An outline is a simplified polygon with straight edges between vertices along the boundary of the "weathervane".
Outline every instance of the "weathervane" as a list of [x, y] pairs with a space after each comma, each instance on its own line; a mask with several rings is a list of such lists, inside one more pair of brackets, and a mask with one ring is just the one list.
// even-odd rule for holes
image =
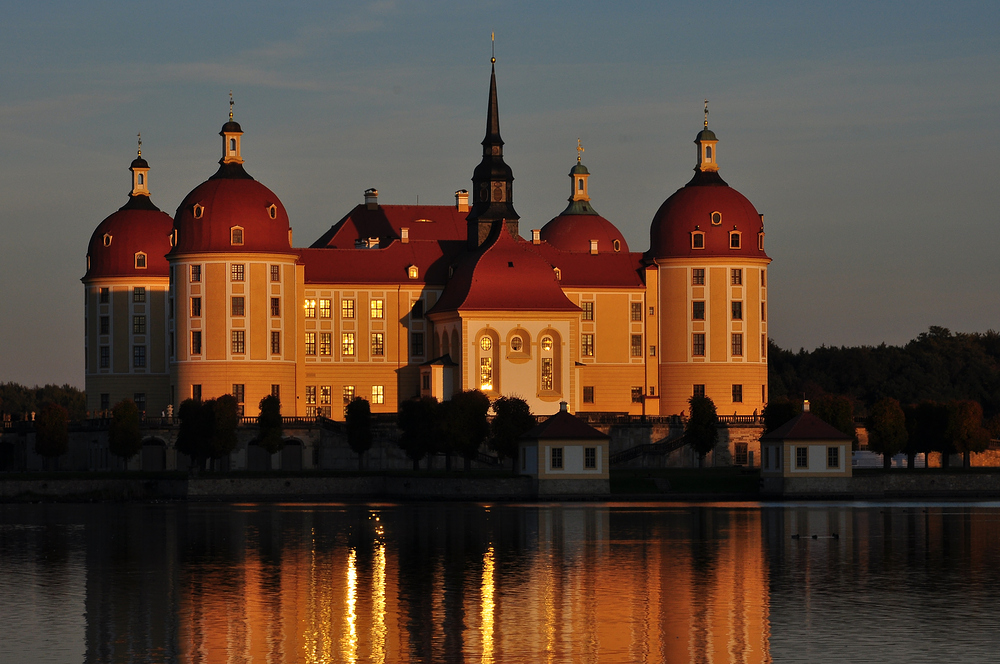
[[586, 150], [582, 147], [582, 143], [580, 138], [578, 138], [578, 145], [576, 149], [578, 153], [577, 157], [578, 163], [578, 164], [581, 163], [581, 159], [582, 153]]
[[491, 63], [495, 63], [496, 59], [495, 58], [495, 32], [491, 32]]
[[706, 130], [708, 128], [708, 124], [709, 108], [708, 109], [709, 100], [706, 99], [704, 102], [704, 126]]
[[142, 142], [141, 137], [141, 133], [140, 131], [137, 135], [138, 139], [138, 145], [137, 156], [141, 158], [141, 150]]
[[230, 90], [229, 95], [230, 98], [229, 103], [230, 107], [229, 116], [229, 120], [233, 122], [233, 109], [234, 103], [232, 90]]

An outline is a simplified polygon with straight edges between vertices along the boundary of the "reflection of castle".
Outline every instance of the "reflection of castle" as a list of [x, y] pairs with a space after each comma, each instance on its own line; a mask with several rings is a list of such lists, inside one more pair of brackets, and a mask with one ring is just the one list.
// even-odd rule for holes
[[691, 394], [708, 394], [723, 413], [749, 414], [762, 408], [766, 395], [766, 257], [762, 216], [718, 175], [717, 136], [706, 126], [697, 136], [697, 163], [692, 180], [667, 199], [653, 216], [647, 253], [630, 252], [622, 234], [589, 203], [589, 170], [578, 160], [570, 172], [571, 194], [567, 208], [524, 241], [519, 237], [520, 219], [513, 206], [512, 171], [503, 158], [495, 75], [492, 75], [482, 161], [474, 170], [472, 192], [457, 191], [455, 206], [380, 205], [376, 189], [309, 248], [293, 248], [288, 216], [278, 197], [243, 170], [241, 126], [231, 118], [222, 126], [223, 154], [218, 171], [184, 198], [172, 219], [151, 204], [146, 160], [140, 155], [131, 163], [132, 187], [128, 203], [97, 226], [89, 245], [86, 277], [86, 374], [89, 411], [105, 410], [122, 398], [133, 397], [143, 410], [156, 413], [187, 398], [232, 393], [252, 414], [263, 395], [279, 394], [285, 415], [332, 415], [353, 395], [369, 398], [375, 412], [393, 412], [398, 402], [419, 394], [448, 398], [455, 390], [477, 388], [491, 395], [519, 394], [540, 414], [553, 413], [564, 400], [572, 411], [604, 411], [671, 415], [685, 410]]

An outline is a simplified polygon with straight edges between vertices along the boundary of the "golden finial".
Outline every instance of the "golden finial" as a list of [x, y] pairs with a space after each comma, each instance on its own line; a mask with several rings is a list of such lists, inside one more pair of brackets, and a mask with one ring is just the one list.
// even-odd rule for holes
[[576, 149], [578, 153], [577, 158], [578, 164], [581, 163], [581, 159], [582, 153], [586, 150], [582, 147], [582, 143], [580, 138], [578, 138], [578, 145]]
[[491, 32], [491, 63], [496, 63], [495, 52], [495, 32]]
[[230, 107], [229, 116], [229, 120], [233, 122], [233, 109], [234, 103], [232, 90], [230, 90], [229, 95], [230, 98], [229, 103]]
[[141, 150], [142, 142], [141, 137], [141, 133], [140, 131], [137, 135], [138, 139], [138, 145], [137, 156], [141, 158]]
[[708, 109], [709, 100], [706, 99], [704, 102], [704, 128], [708, 130], [708, 123], [709, 107]]

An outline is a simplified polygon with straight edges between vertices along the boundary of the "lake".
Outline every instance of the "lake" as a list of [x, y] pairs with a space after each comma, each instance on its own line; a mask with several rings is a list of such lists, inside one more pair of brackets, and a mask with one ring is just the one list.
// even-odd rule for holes
[[441, 502], [405, 504], [62, 504], [0, 505], [0, 662], [693, 662], [987, 662], [1000, 653], [1000, 503], [699, 504], [647, 503], [478, 504]]

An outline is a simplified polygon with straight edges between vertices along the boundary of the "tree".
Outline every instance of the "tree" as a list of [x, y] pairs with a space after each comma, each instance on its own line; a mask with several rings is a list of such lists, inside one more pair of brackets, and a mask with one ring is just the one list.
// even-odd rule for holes
[[915, 405], [904, 408], [908, 438], [905, 450], [907, 454], [909, 469], [914, 466], [915, 456], [922, 453], [926, 455], [932, 451], [946, 445], [943, 441], [947, 424], [947, 406], [932, 401], [926, 400]]
[[418, 469], [419, 461], [434, 448], [434, 437], [438, 429], [436, 420], [438, 401], [432, 397], [421, 397], [405, 401], [400, 404], [397, 421], [399, 427], [402, 431], [398, 445], [412, 461], [414, 470]]
[[801, 405], [786, 398], [785, 397], [770, 400], [765, 407], [762, 414], [764, 422], [764, 433], [768, 433], [783, 425], [801, 412]]
[[492, 435], [490, 446], [497, 454], [501, 460], [508, 458], [513, 460], [512, 472], [517, 473], [518, 440], [525, 433], [536, 426], [537, 422], [531, 412], [530, 407], [525, 400], [517, 396], [503, 396], [496, 400], [493, 405], [495, 415], [491, 425]]
[[220, 459], [229, 454], [237, 447], [237, 430], [240, 420], [238, 403], [233, 395], [226, 394], [206, 403], [212, 408], [213, 420], [212, 436], [210, 442], [209, 457], [214, 460]]
[[55, 403], [50, 402], [43, 405], [35, 421], [36, 436], [35, 443], [35, 451], [46, 459], [46, 465], [68, 452], [68, 412], [66, 408]]
[[180, 421], [176, 445], [176, 449], [190, 458], [190, 468], [200, 468], [203, 464], [204, 460], [209, 457], [209, 443], [214, 426], [214, 416], [209, 403], [188, 399], [179, 404], [178, 415]]
[[812, 410], [818, 417], [852, 438], [852, 444], [856, 450], [858, 441], [854, 419], [854, 409], [852, 400], [847, 396], [827, 394], [820, 397], [813, 405]]
[[868, 435], [868, 449], [883, 455], [883, 466], [885, 470], [891, 469], [891, 458], [903, 450], [908, 438], [904, 411], [898, 401], [892, 398], [886, 397], [876, 402], [869, 410], [866, 424]]
[[257, 443], [271, 455], [279, 451], [285, 446], [282, 437], [282, 425], [281, 406], [279, 398], [273, 395], [267, 395], [259, 403], [260, 413], [258, 417], [258, 426], [259, 434]]
[[142, 450], [142, 440], [140, 428], [140, 415], [136, 404], [130, 399], [126, 399], [116, 404], [112, 409], [108, 433], [109, 449], [111, 453], [123, 459], [127, 467], [128, 461]]
[[988, 448], [989, 440], [989, 433], [983, 426], [982, 406], [977, 402], [969, 400], [956, 400], [948, 404], [948, 422], [945, 432], [945, 437], [949, 444], [963, 454], [963, 468], [969, 468], [971, 463], [971, 452], [984, 452]]
[[699, 456], [699, 467], [703, 466], [705, 456], [714, 449], [717, 438], [718, 417], [714, 402], [708, 397], [702, 396], [692, 396], [689, 400], [691, 412], [685, 428], [685, 435], [692, 448]]
[[369, 402], [361, 397], [355, 397], [346, 407], [346, 423], [348, 443], [351, 448], [358, 456], [359, 470], [363, 469], [363, 455], [372, 447], [372, 420]]
[[460, 453], [464, 458], [466, 471], [471, 470], [471, 461], [477, 454], [480, 447], [491, 432], [487, 415], [490, 407], [489, 398], [480, 390], [467, 390], [453, 395], [442, 422], [445, 428], [445, 434], [450, 442], [449, 447]]

